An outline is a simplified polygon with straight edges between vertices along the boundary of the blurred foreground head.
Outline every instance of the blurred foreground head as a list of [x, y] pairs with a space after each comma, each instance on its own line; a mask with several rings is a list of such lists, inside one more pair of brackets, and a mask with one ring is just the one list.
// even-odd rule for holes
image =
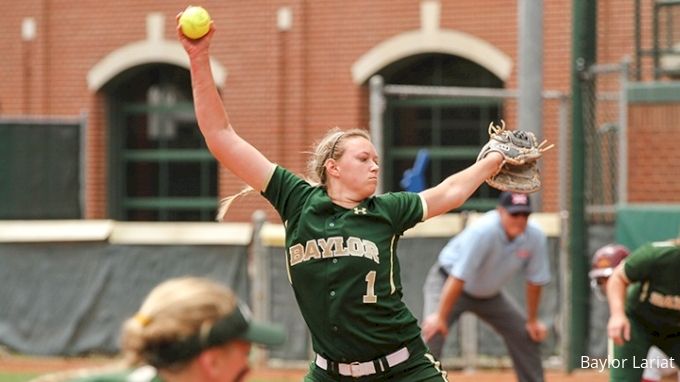
[[[248, 370], [248, 355], [251, 343], [269, 346], [282, 344], [285, 340], [285, 333], [282, 327], [272, 324], [253, 322], [247, 307], [230, 289], [209, 279], [193, 277], [166, 280], [153, 289], [142, 304], [138, 312], [124, 323], [122, 337], [122, 354], [130, 366], [149, 365], [154, 366], [165, 380], [218, 381], [241, 381]], [[213, 373], [218, 379], [211, 378]], [[230, 374], [232, 378], [223, 378]]]

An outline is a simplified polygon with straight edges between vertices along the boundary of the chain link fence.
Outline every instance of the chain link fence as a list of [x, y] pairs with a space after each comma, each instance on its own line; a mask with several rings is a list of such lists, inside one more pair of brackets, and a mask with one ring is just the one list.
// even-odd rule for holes
[[615, 218], [616, 205], [627, 201], [626, 189], [627, 179], [627, 109], [626, 88], [628, 79], [629, 65], [626, 59], [620, 63], [593, 65], [583, 73], [583, 120], [585, 139], [585, 171], [584, 175], [586, 212], [588, 220], [593, 223], [613, 223]]
[[[618, 63], [593, 65], [581, 73], [583, 113], [584, 154], [584, 203], [587, 226], [587, 254], [587, 264], [592, 263], [592, 254], [600, 247], [615, 241], [615, 229], [617, 206], [627, 203], [628, 164], [627, 155], [628, 106], [627, 91], [630, 67], [629, 59], [624, 59]], [[609, 311], [606, 303], [599, 301], [591, 291], [589, 306], [589, 326], [587, 354], [592, 357], [606, 357], [608, 353], [607, 344], [606, 327]]]

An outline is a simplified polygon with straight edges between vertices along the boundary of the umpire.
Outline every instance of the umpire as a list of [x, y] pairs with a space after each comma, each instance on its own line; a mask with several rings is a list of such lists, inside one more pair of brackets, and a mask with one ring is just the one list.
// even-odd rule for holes
[[[528, 221], [532, 210], [528, 195], [504, 192], [500, 196], [498, 208], [486, 213], [449, 241], [430, 270], [424, 285], [424, 307], [423, 336], [432, 353], [440, 359], [448, 328], [455, 323], [463, 312], [470, 311], [490, 325], [501, 335], [506, 345], [519, 381], [524, 382], [538, 382], [544, 380], [544, 376], [539, 345], [547, 336], [547, 329], [537, 316], [542, 287], [551, 280], [546, 237], [537, 224]], [[501, 290], [520, 269], [525, 275], [527, 295], [527, 315], [523, 313], [518, 303]]]

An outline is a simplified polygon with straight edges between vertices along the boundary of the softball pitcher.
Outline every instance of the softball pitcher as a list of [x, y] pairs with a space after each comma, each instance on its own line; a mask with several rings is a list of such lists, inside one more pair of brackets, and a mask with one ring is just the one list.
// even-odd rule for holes
[[[490, 150], [470, 167], [445, 179], [441, 184], [419, 193], [399, 192], [373, 197], [378, 183], [379, 169], [377, 154], [367, 132], [359, 129], [344, 131], [334, 128], [317, 145], [309, 163], [312, 183], [273, 163], [236, 133], [223, 106], [212, 76], [208, 51], [216, 27], [212, 25], [204, 38], [189, 40], [178, 30], [178, 37], [189, 56], [195, 108], [198, 124], [210, 150], [220, 163], [267, 199], [276, 209], [285, 225], [287, 266], [290, 281], [303, 316], [310, 330], [315, 357], [304, 381], [338, 381], [359, 379], [363, 381], [445, 381], [446, 374], [424, 344], [417, 321], [402, 300], [401, 271], [396, 252], [398, 240], [404, 231], [427, 219], [457, 208], [487, 179], [497, 173], [508, 157], [499, 150]], [[221, 217], [234, 197], [224, 200]]]

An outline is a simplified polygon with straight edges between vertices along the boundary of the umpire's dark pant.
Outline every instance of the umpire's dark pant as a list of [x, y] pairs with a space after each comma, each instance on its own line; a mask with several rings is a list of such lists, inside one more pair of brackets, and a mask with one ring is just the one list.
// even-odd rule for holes
[[[526, 315], [516, 302], [503, 292], [488, 298], [476, 298], [463, 292], [459, 297], [448, 319], [449, 328], [457, 321], [462, 313], [466, 311], [473, 313], [492, 327], [496, 332], [502, 336], [509, 354], [512, 360], [514, 369], [520, 382], [544, 382], [544, 376], [539, 343], [533, 341], [526, 330]], [[443, 286], [448, 276], [436, 262], [429, 272], [423, 288], [424, 294], [424, 301], [423, 318], [437, 310]], [[437, 359], [441, 359], [445, 338], [438, 333], [427, 344], [431, 352]]]

